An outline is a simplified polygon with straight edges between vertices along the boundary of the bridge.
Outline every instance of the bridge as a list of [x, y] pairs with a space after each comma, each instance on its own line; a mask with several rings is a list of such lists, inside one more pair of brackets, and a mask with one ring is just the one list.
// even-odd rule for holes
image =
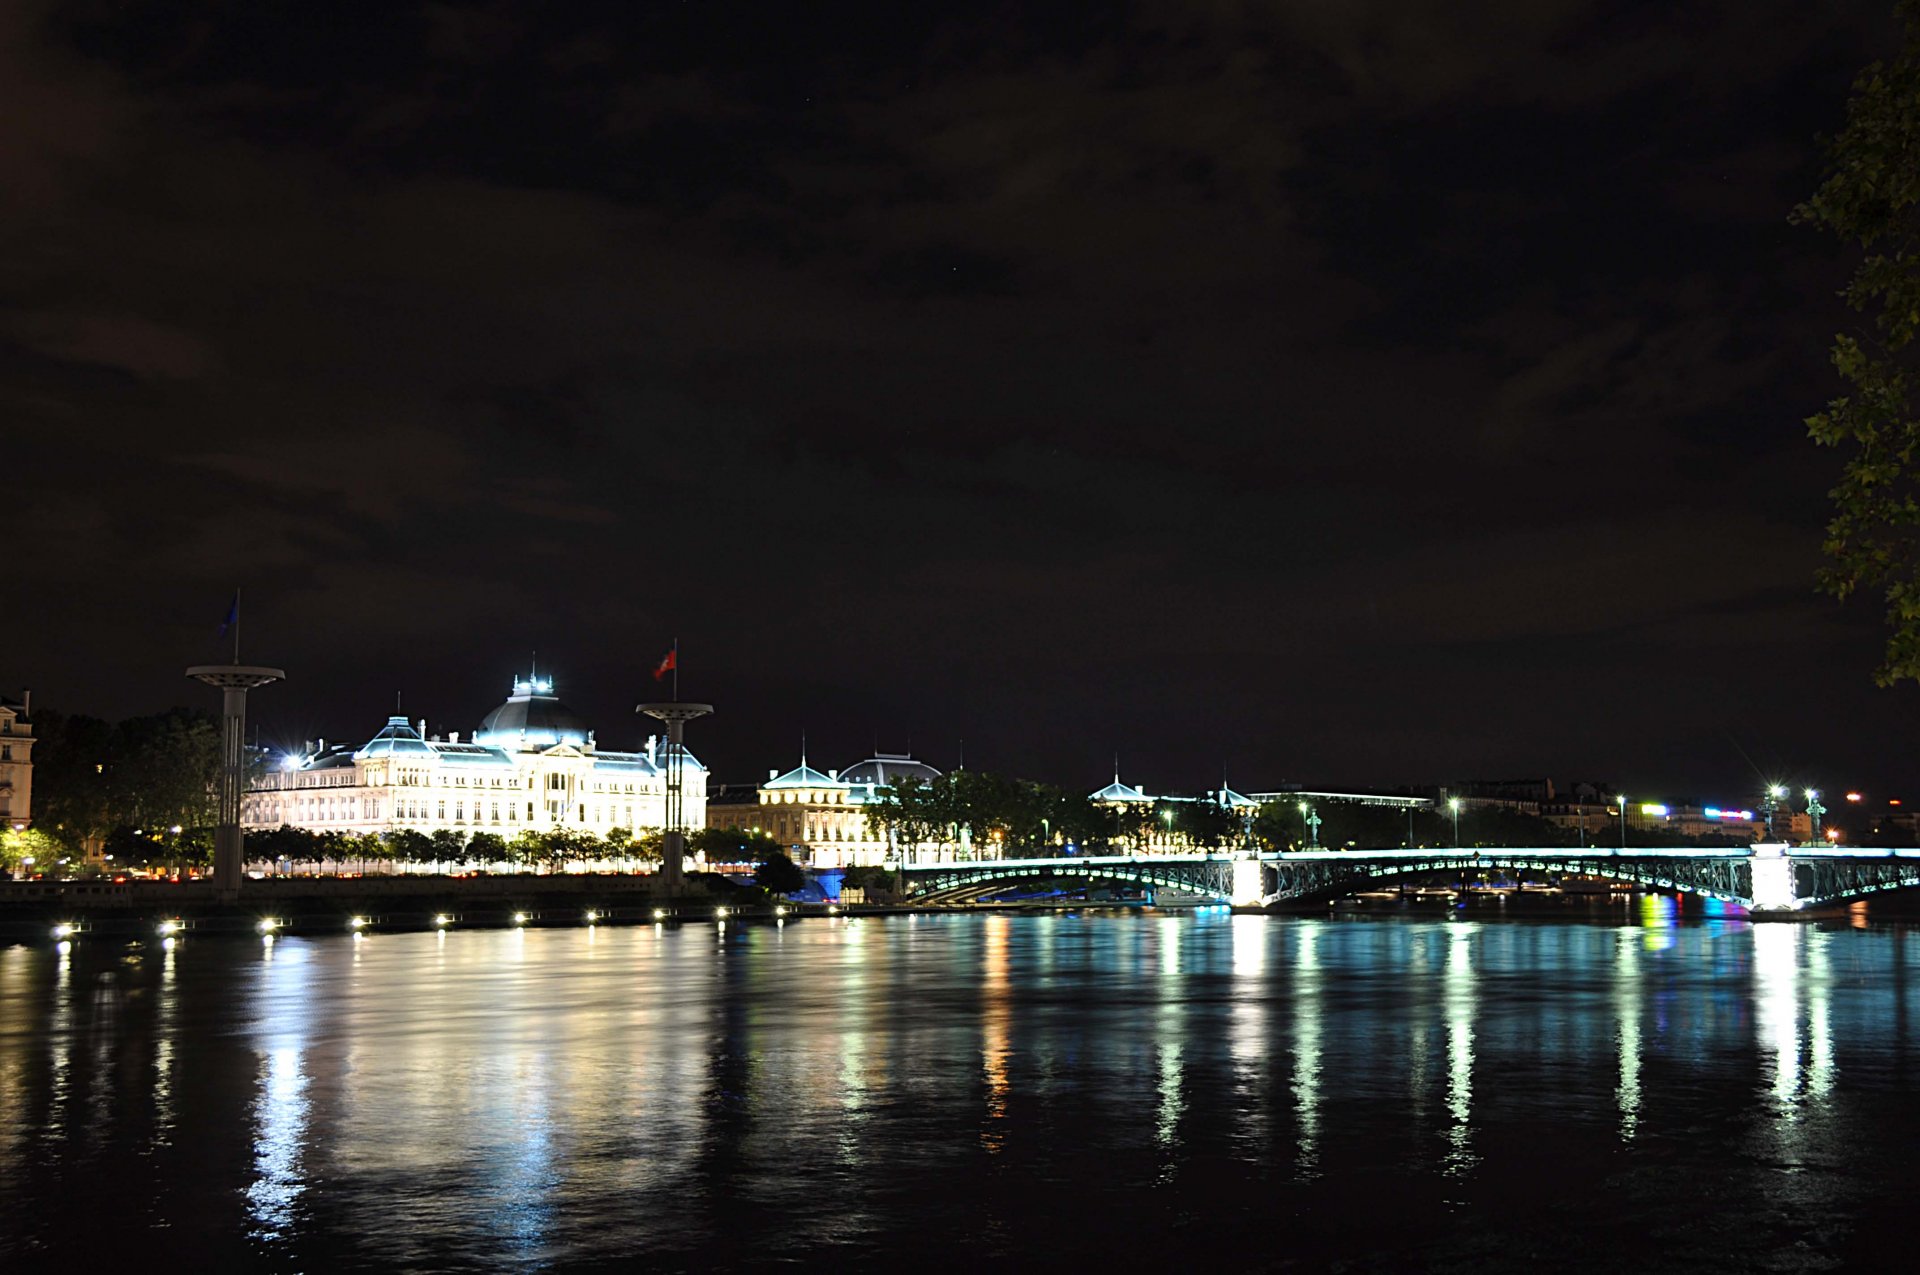
[[1734, 903], [1754, 912], [1781, 913], [1852, 901], [1885, 891], [1920, 885], [1920, 850], [1762, 844], [1735, 848], [1526, 848], [1313, 850], [1272, 853], [1237, 852], [1079, 856], [905, 864], [901, 868], [910, 898], [923, 902], [966, 902], [1001, 893], [1022, 884], [1043, 887], [1132, 886], [1155, 894], [1169, 892], [1205, 901], [1247, 906], [1332, 899], [1402, 879], [1493, 870], [1546, 872], [1599, 877], [1661, 890], [1689, 893]]

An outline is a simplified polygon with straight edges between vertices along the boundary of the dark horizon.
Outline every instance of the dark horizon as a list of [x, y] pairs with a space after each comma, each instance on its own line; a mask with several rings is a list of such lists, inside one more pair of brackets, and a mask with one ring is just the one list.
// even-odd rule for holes
[[1801, 421], [1840, 389], [1826, 358], [1851, 257], [1786, 214], [1813, 189], [1854, 73], [1894, 45], [1887, 5], [1559, 5], [1234, 15], [1142, 6], [944, 14], [851, 4], [785, 27], [732, 10], [351, 5], [204, 16], [154, 4], [0, 15], [0, 228], [21, 248], [0, 303], [0, 360], [16, 521], [15, 614], [0, 674], [46, 709], [114, 717], [213, 700], [180, 669], [230, 654], [216, 632], [235, 583], [246, 586], [244, 655], [290, 673], [252, 701], [263, 739], [364, 739], [402, 701], [436, 730], [470, 732], [534, 653], [608, 746], [632, 746], [658, 656], [680, 638], [684, 696], [717, 704], [691, 741], [720, 781], [750, 782], [808, 752], [837, 767], [879, 748], [1044, 779], [1098, 786], [1118, 751], [1127, 779], [1161, 792], [1301, 782], [1374, 786], [1522, 777], [1604, 780], [1673, 798], [1742, 799], [1767, 779], [1899, 796], [1920, 731], [1916, 688], [1872, 685], [1883, 637], [1875, 598], [1842, 608], [1812, 587], [1836, 459], [1809, 446]]

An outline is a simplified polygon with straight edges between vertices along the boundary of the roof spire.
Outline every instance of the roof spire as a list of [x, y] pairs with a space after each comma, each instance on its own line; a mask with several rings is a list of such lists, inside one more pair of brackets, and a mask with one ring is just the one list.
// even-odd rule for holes
[[1120, 781], [1120, 765], [1118, 752], [1116, 751], [1113, 758], [1114, 778], [1114, 783], [1118, 784]]
[[807, 766], [807, 744], [806, 733], [803, 728], [801, 740], [801, 765], [803, 768]]

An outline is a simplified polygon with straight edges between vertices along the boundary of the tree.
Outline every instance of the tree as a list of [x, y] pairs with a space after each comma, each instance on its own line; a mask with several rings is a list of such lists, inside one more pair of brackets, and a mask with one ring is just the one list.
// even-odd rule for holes
[[1876, 680], [1883, 685], [1920, 677], [1920, 424], [1914, 404], [1915, 338], [1920, 335], [1920, 0], [1902, 0], [1896, 7], [1904, 29], [1901, 51], [1891, 64], [1875, 61], [1855, 79], [1844, 130], [1827, 144], [1827, 174], [1813, 197], [1793, 210], [1792, 221], [1823, 227], [1866, 252], [1843, 295], [1849, 307], [1872, 318], [1866, 330], [1835, 335], [1831, 361], [1849, 390], [1805, 422], [1814, 441], [1846, 452], [1840, 483], [1830, 492], [1833, 511], [1823, 547], [1832, 564], [1819, 573], [1820, 586], [1843, 601], [1860, 591], [1880, 590], [1889, 634]]
[[805, 888], [807, 879], [804, 871], [783, 852], [774, 850], [757, 867], [754, 875], [755, 883], [770, 893], [784, 895], [790, 894]]

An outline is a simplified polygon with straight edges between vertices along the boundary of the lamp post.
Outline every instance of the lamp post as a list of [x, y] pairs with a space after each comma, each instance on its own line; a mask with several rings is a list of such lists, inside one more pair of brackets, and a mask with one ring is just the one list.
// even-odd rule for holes
[[1783, 785], [1774, 784], [1767, 786], [1763, 804], [1767, 839], [1770, 843], [1775, 840], [1775, 816], [1779, 801], [1787, 797], [1787, 790]]
[[1627, 843], [1627, 797], [1623, 792], [1619, 797], [1620, 839], [1621, 848], [1625, 850]]
[[1309, 848], [1318, 849], [1317, 832], [1322, 821], [1314, 811], [1310, 803], [1302, 801], [1298, 805], [1309, 840]]
[[1162, 811], [1162, 820], [1166, 830], [1166, 844], [1168, 848], [1172, 849], [1172, 831], [1175, 818], [1175, 811], [1170, 807]]
[[1811, 819], [1811, 839], [1814, 844], [1818, 844], [1821, 839], [1820, 817], [1826, 812], [1826, 808], [1820, 804], [1818, 790], [1810, 788], [1804, 791], [1807, 802], [1807, 812]]
[[1447, 804], [1452, 817], [1453, 835], [1453, 844], [1456, 849], [1460, 847], [1459, 818], [1462, 803], [1461, 797], [1450, 797]]

